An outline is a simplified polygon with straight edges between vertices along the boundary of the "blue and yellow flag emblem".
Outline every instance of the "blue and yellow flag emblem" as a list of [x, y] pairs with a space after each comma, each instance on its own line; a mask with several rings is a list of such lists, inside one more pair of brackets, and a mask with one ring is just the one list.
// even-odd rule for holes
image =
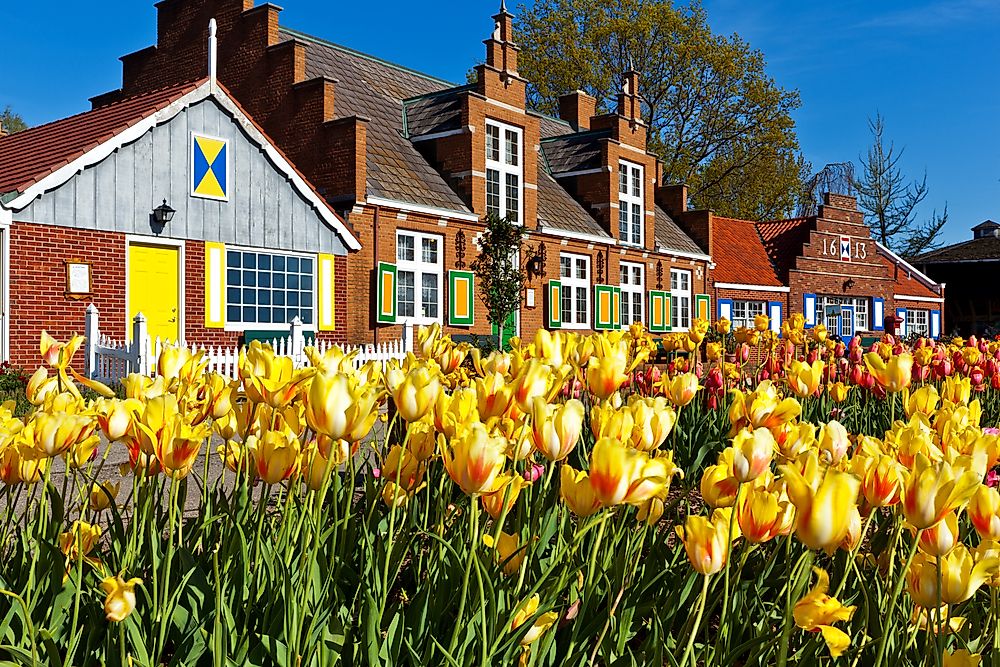
[[227, 141], [192, 134], [193, 144], [192, 175], [192, 194], [196, 196], [218, 199], [228, 199], [228, 185], [227, 181], [228, 167]]

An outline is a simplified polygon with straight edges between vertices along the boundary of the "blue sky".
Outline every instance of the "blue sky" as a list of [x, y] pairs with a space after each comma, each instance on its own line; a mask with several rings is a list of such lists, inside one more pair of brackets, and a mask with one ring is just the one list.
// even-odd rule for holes
[[[951, 221], [944, 236], [948, 243], [970, 238], [969, 228], [987, 218], [1000, 219], [1000, 45], [995, 37], [1000, 26], [1000, 3], [995, 0], [842, 0], [833, 4], [787, 0], [704, 0], [713, 29], [726, 34], [736, 32], [765, 53], [771, 74], [783, 87], [799, 89], [803, 105], [795, 116], [803, 152], [817, 169], [828, 162], [855, 160], [868, 144], [867, 118], [878, 110], [886, 117], [887, 135], [906, 151], [901, 165], [914, 178], [926, 172], [930, 192], [920, 217], [948, 203]], [[0, 45], [4, 66], [0, 108], [9, 104], [34, 125], [87, 109], [89, 97], [120, 86], [120, 56], [155, 42], [155, 11], [152, 0], [107, 0], [101, 3], [16, 3], [5, 9], [5, 25], [27, 28], [7, 31]], [[328, 0], [285, 0], [284, 24], [453, 81], [463, 81], [469, 67], [483, 58], [482, 39], [488, 35], [498, 0], [458, 2], [398, 0], [335, 3]]]

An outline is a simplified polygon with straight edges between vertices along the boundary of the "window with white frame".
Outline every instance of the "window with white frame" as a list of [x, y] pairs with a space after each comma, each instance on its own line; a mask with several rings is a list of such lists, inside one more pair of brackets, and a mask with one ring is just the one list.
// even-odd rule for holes
[[854, 308], [854, 325], [850, 332], [863, 331], [869, 331], [869, 298], [816, 295], [816, 311], [815, 320], [817, 324], [822, 323], [832, 332], [840, 332], [840, 310], [836, 308], [836, 313], [827, 318], [827, 306], [848, 306]]
[[633, 323], [643, 323], [644, 293], [644, 266], [640, 263], [620, 262], [621, 316], [622, 326], [627, 326]]
[[619, 161], [619, 240], [624, 243], [642, 246], [644, 234], [644, 213], [643, 166], [624, 161]]
[[307, 328], [312, 328], [314, 320], [315, 263], [312, 257], [267, 251], [228, 249], [226, 253], [226, 323], [231, 325], [266, 329], [277, 328], [284, 329], [297, 316]]
[[906, 328], [905, 330], [907, 334], [916, 334], [922, 336], [930, 336], [929, 317], [929, 310], [925, 309], [908, 309], [906, 311]]
[[754, 328], [754, 316], [766, 314], [767, 302], [763, 301], [745, 300], [734, 300], [732, 311], [732, 325], [733, 329], [741, 327]]
[[511, 222], [520, 223], [522, 218], [523, 186], [522, 133], [521, 129], [494, 121], [486, 121], [486, 205], [487, 213], [507, 218]]
[[397, 281], [397, 298], [398, 316], [402, 319], [416, 323], [440, 322], [443, 266], [443, 240], [441, 236], [416, 232], [399, 230], [396, 237]]
[[560, 255], [561, 308], [562, 322], [562, 328], [586, 329], [590, 327], [590, 256], [564, 253]]
[[691, 270], [671, 269], [670, 275], [671, 313], [671, 326], [673, 330], [685, 331], [690, 327], [692, 301], [691, 296]]

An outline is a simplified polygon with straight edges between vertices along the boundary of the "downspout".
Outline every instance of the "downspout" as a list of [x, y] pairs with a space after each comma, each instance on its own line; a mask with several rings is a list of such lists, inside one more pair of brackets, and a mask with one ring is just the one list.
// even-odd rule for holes
[[[372, 240], [373, 258], [376, 270], [378, 266], [378, 252], [379, 250], [378, 237], [379, 239], [378, 230], [381, 206], [377, 205], [374, 206], [373, 221]], [[373, 343], [378, 344], [379, 326], [377, 320], [373, 324]], [[377, 285], [376, 287], [376, 295], [377, 293]], [[371, 301], [369, 297], [369, 303]]]

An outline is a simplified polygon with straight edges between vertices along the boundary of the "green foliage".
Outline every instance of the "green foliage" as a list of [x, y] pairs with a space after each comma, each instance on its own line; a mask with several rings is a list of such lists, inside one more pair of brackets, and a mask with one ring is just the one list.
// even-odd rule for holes
[[0, 124], [2, 124], [2, 129], [9, 134], [19, 132], [28, 128], [28, 126], [21, 115], [13, 111], [9, 104], [0, 113]]
[[631, 65], [641, 74], [644, 119], [649, 125], [648, 147], [664, 161], [666, 183], [687, 183], [693, 205], [727, 216], [768, 219], [790, 214], [797, 206], [809, 168], [801, 156], [791, 114], [800, 104], [797, 92], [783, 89], [767, 74], [765, 57], [737, 35], [725, 36], [712, 33], [705, 10], [696, 2], [682, 6], [663, 0], [540, 0], [528, 9], [522, 6], [517, 27], [521, 52], [520, 71], [530, 83], [530, 103], [549, 113], [557, 113], [559, 95], [579, 88], [597, 97], [601, 110], [614, 110], [624, 71]]
[[486, 217], [486, 228], [479, 242], [480, 253], [471, 265], [479, 285], [479, 296], [487, 309], [489, 322], [501, 329], [510, 316], [518, 310], [527, 275], [519, 265], [525, 232], [523, 227], [504, 218], [491, 214]]

